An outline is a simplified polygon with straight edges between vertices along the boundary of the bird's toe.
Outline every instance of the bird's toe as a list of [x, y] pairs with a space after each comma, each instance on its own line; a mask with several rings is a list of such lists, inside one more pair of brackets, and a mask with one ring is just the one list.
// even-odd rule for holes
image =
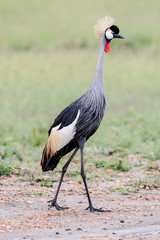
[[55, 199], [47, 201], [47, 202], [51, 204], [48, 205], [48, 210], [49, 210], [53, 207], [54, 207], [58, 210], [61, 211], [59, 210], [64, 210], [69, 208], [67, 207], [62, 207], [58, 205]]
[[110, 210], [105, 210], [101, 208], [95, 208], [92, 206], [90, 206], [86, 208], [86, 210], [90, 209], [91, 212], [113, 212]]

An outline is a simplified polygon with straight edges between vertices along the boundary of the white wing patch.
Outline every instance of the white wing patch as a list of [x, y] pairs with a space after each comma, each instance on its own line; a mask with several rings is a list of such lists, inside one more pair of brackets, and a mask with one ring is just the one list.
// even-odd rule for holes
[[74, 121], [69, 125], [59, 130], [57, 129], [59, 128], [61, 124], [53, 128], [48, 139], [47, 146], [47, 155], [50, 156], [54, 154], [59, 150], [61, 149], [71, 141], [74, 137], [76, 131], [75, 127], [78, 120], [80, 114], [80, 110], [79, 109], [76, 117]]

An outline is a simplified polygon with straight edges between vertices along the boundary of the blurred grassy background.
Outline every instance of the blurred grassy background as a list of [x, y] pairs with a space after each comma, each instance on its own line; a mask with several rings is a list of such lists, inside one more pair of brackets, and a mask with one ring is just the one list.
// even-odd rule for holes
[[160, 158], [160, 130], [159, 126], [160, 118], [160, 73], [159, 69], [160, 57], [160, 30], [159, 26], [160, 18], [159, 10], [160, 4], [158, 0], [147, 1], [143, 0], [136, 2], [129, 0], [102, 0], [98, 1], [92, 0], [81, 1], [74, 0], [62, 1], [41, 0], [29, 1], [8, 0], [0, 2], [0, 159], [8, 164], [36, 170], [40, 160], [43, 147], [47, 138], [47, 131], [57, 114], [68, 104], [83, 94], [89, 87], [94, 76], [99, 52], [99, 43], [93, 35], [93, 27], [97, 20], [106, 15], [112, 15], [116, 20], [115, 24], [120, 28], [120, 33], [126, 37], [124, 41], [114, 40], [111, 44], [111, 52], [106, 54], [104, 72], [106, 92], [110, 106], [106, 113], [103, 121], [99, 130], [86, 145], [89, 158], [93, 154], [95, 158], [107, 158], [110, 154], [115, 159], [129, 160], [131, 155], [136, 156], [139, 161], [150, 163]]

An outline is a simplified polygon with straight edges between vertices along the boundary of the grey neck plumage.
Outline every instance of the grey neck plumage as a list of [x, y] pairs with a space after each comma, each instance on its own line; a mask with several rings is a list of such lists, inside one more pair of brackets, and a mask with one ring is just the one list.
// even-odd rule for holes
[[96, 91], [101, 91], [101, 92], [103, 91], [104, 93], [104, 79], [103, 75], [104, 69], [104, 62], [105, 50], [104, 52], [105, 48], [106, 40], [104, 35], [102, 35], [100, 42], [100, 52], [97, 66], [93, 82], [92, 81], [91, 89], [93, 88], [98, 90]]

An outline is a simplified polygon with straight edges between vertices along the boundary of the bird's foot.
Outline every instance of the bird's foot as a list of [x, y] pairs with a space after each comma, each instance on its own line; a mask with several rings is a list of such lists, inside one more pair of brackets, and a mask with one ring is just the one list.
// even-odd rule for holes
[[95, 208], [92, 206], [90, 206], [86, 208], [86, 210], [90, 209], [91, 212], [113, 212], [110, 210], [104, 210], [101, 208]]
[[59, 210], [64, 210], [69, 208], [67, 207], [62, 207], [58, 205], [55, 198], [46, 202], [50, 203], [48, 206], [48, 210], [49, 210], [53, 207], [54, 207], [58, 210], [61, 211]]

